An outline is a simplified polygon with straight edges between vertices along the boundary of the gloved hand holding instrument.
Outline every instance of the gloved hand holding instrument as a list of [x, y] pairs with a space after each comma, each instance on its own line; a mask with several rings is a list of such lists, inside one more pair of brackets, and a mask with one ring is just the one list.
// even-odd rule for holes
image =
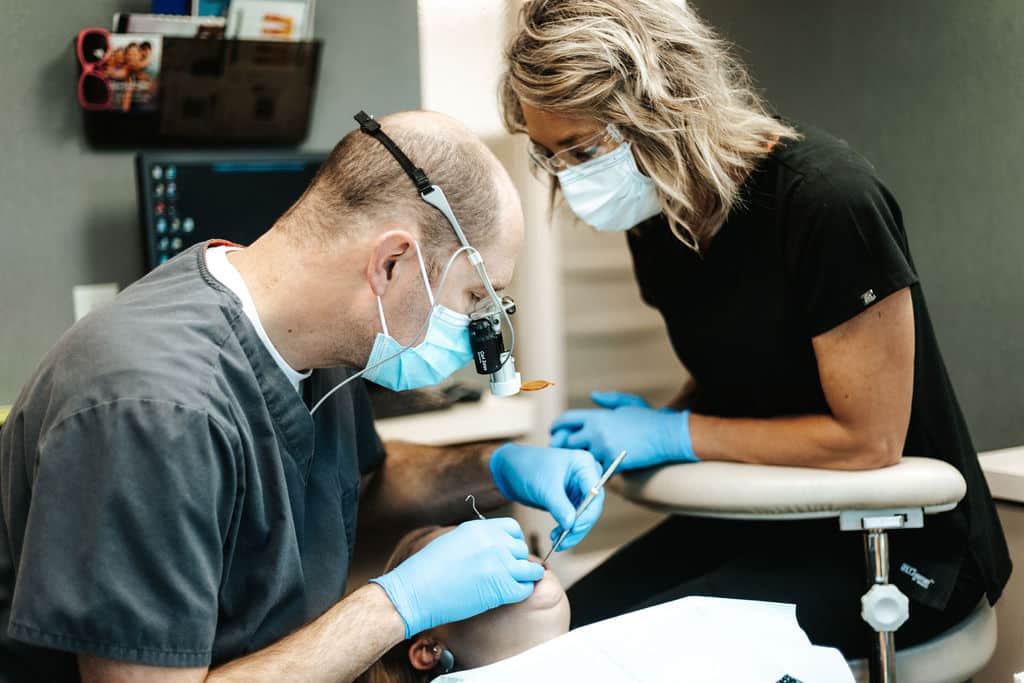
[[590, 453], [584, 451], [528, 446], [510, 443], [496, 449], [489, 463], [492, 475], [501, 493], [510, 500], [529, 506], [548, 511], [557, 523], [556, 531], [560, 533], [563, 528], [572, 530], [563, 543], [564, 550], [573, 547], [589, 532], [601, 514], [604, 498], [603, 489], [584, 511], [577, 515], [576, 509], [601, 479], [602, 468]]
[[453, 530], [438, 537], [390, 572], [372, 580], [384, 589], [405, 624], [407, 638], [441, 624], [463, 620], [499, 606], [524, 600], [533, 592], [535, 583], [543, 577], [545, 567], [528, 559], [528, 550], [519, 524], [510, 517], [465, 522]]
[[[577, 519], [581, 516], [587, 508], [595, 499], [603, 494], [603, 486], [611, 477], [627, 455], [627, 451], [622, 451], [605, 471], [600, 480], [589, 492], [586, 497], [576, 510]], [[570, 526], [559, 533], [557, 528], [552, 531], [552, 537], [553, 543], [551, 548], [543, 558], [542, 563], [546, 563], [552, 554], [557, 551], [572, 530]]]

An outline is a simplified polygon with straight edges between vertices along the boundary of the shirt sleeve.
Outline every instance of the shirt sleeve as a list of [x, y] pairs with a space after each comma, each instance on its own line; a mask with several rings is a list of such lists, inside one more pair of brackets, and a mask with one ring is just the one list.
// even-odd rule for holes
[[222, 571], [224, 542], [230, 522], [235, 490], [235, 470], [229, 442], [204, 413], [171, 403], [132, 399], [97, 405], [67, 417], [46, 432], [41, 445], [11, 609], [9, 635], [16, 640], [48, 648], [155, 666], [204, 666], [209, 664], [218, 614], [218, 592]]
[[366, 386], [364, 381], [354, 382], [353, 397], [353, 404], [357, 434], [357, 446], [360, 474], [366, 474], [379, 468], [383, 463], [386, 456], [386, 451], [375, 427], [373, 409]]
[[786, 256], [788, 268], [810, 335], [816, 336], [836, 327], [892, 293], [917, 282], [917, 276], [909, 260], [899, 207], [882, 183], [866, 169], [848, 169], [807, 179], [796, 189], [787, 216]]

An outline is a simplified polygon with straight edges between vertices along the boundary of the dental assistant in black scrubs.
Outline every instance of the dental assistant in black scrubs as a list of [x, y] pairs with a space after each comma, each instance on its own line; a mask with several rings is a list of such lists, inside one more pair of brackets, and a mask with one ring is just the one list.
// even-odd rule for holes
[[[984, 598], [996, 602], [1011, 570], [1006, 543], [967, 428], [943, 362], [910, 251], [900, 207], [870, 163], [833, 135], [771, 115], [751, 87], [744, 68], [693, 11], [672, 0], [532, 0], [523, 6], [507, 53], [501, 96], [507, 127], [528, 134], [531, 156], [578, 218], [600, 231], [625, 231], [642, 299], [661, 313], [675, 351], [691, 375], [667, 408], [655, 409], [638, 397], [611, 392], [594, 394], [595, 409], [568, 411], [552, 424], [552, 445], [588, 450], [606, 466], [622, 448], [630, 451], [622, 469], [714, 460], [854, 470], [890, 467], [904, 455], [942, 459], [956, 467], [967, 481], [967, 497], [953, 510], [931, 519], [924, 529], [892, 538], [892, 579], [912, 600], [910, 620], [898, 631], [901, 648], [927, 640], [964, 618]], [[834, 522], [765, 523], [673, 518], [626, 546], [569, 590], [574, 627], [653, 604], [693, 594], [796, 603], [800, 622], [814, 643], [839, 647], [847, 657], [865, 656], [870, 645], [858, 611], [865, 585], [861, 538], [839, 532]]]

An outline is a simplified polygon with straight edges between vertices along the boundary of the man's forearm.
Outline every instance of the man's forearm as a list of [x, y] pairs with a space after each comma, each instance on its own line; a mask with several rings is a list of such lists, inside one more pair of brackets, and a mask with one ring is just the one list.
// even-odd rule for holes
[[493, 509], [508, 502], [498, 491], [489, 468], [490, 455], [503, 441], [483, 442], [453, 447], [434, 447], [390, 440], [386, 445], [387, 455], [383, 465], [373, 476], [360, 499], [360, 526], [412, 527], [433, 524], [450, 524], [467, 520], [469, 511], [465, 498], [472, 493], [480, 510]]
[[135, 683], [139, 681], [167, 683], [231, 683], [245, 681], [265, 681], [305, 683], [344, 683], [353, 680], [404, 638], [405, 625], [384, 590], [376, 584], [370, 584], [358, 590], [334, 606], [316, 620], [272, 645], [210, 671], [205, 668], [175, 668], [150, 666], [84, 655], [78, 657], [79, 676], [84, 683]]
[[764, 419], [744, 418], [723, 418], [694, 414], [690, 415], [690, 435], [694, 452], [698, 459], [850, 470], [879, 468], [899, 462], [903, 443], [887, 443], [880, 439], [872, 439], [864, 430], [845, 425], [829, 415], [810, 415]]
[[375, 584], [369, 584], [356, 591], [311, 623], [287, 637], [264, 649], [211, 671], [206, 678], [207, 683], [229, 683], [254, 680], [338, 683], [353, 680], [391, 648], [404, 638], [405, 626], [383, 589]]

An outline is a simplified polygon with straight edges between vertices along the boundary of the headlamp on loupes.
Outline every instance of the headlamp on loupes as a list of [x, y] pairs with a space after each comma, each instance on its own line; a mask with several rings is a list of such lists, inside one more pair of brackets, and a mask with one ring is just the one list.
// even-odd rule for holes
[[[484, 285], [488, 296], [470, 315], [470, 342], [477, 373], [490, 376], [490, 391], [497, 396], [510, 396], [519, 393], [521, 385], [521, 376], [516, 370], [514, 357], [515, 335], [510, 316], [516, 309], [514, 301], [509, 297], [499, 297], [488, 276], [480, 253], [470, 245], [441, 188], [433, 184], [423, 170], [415, 166], [394, 142], [382, 131], [379, 123], [362, 110], [353, 117], [359, 123], [361, 131], [373, 137], [384, 146], [400, 165], [413, 182], [422, 199], [435, 208], [445, 217], [455, 233], [461, 246], [466, 249], [468, 258]], [[509, 347], [505, 348], [501, 324], [504, 319], [509, 335]]]

